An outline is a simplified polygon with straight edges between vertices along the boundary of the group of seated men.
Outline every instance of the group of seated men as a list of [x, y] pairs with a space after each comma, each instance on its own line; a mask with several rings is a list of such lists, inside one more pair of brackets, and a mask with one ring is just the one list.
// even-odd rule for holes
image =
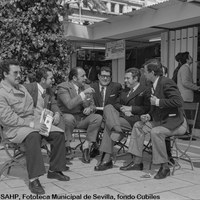
[[[148, 60], [144, 65], [144, 72], [141, 76], [140, 70], [136, 68], [131, 68], [126, 70], [124, 79], [125, 83], [125, 89], [118, 83], [111, 82], [111, 70], [107, 67], [102, 67], [98, 75], [99, 81], [91, 84], [90, 86], [86, 84], [87, 77], [85, 71], [81, 68], [72, 68], [69, 74], [69, 81], [61, 83], [57, 87], [57, 100], [51, 90], [53, 79], [53, 74], [50, 68], [41, 68], [36, 71], [36, 82], [24, 85], [19, 84], [21, 72], [19, 62], [12, 60], [4, 60], [0, 65], [2, 80], [0, 84], [0, 121], [5, 135], [14, 143], [24, 143], [26, 151], [26, 156], [27, 168], [29, 179], [29, 188], [33, 194], [44, 194], [45, 192], [39, 181], [39, 176], [45, 174], [45, 169], [41, 151], [41, 140], [44, 138], [51, 144], [51, 150], [49, 166], [47, 178], [56, 179], [62, 181], [68, 181], [71, 179], [61, 172], [70, 169], [66, 165], [65, 151], [70, 151], [70, 144], [74, 128], [87, 129], [86, 139], [83, 145], [83, 151], [82, 162], [90, 164], [91, 146], [97, 147], [96, 141], [99, 130], [103, 128], [103, 137], [99, 149], [102, 153], [101, 158], [93, 170], [100, 171], [109, 169], [113, 167], [112, 155], [115, 142], [121, 140], [124, 136], [124, 131], [132, 131], [129, 146], [128, 152], [133, 155], [131, 160], [128, 165], [120, 167], [120, 170], [143, 170], [142, 156], [144, 139], [146, 134], [150, 132], [152, 144], [153, 158], [153, 163], [162, 165], [154, 178], [159, 179], [165, 178], [171, 173], [167, 162], [170, 155], [170, 149], [168, 144], [165, 140], [166, 137], [179, 134], [184, 134], [187, 128], [182, 109], [183, 101], [175, 83], [170, 79], [162, 76], [162, 65], [157, 59]], [[48, 135], [46, 137], [47, 128], [44, 123], [39, 120], [44, 107], [50, 110], [54, 113], [53, 118], [53, 124]], [[102, 111], [97, 109], [98, 107], [103, 108]]]

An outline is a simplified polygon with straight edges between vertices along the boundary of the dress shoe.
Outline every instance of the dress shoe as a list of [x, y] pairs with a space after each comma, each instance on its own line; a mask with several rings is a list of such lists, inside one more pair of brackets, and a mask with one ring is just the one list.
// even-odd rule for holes
[[61, 172], [59, 171], [60, 172], [55, 171], [51, 172], [52, 171], [48, 171], [47, 178], [52, 179], [56, 179], [60, 181], [69, 181], [70, 179], [71, 178], [65, 175]]
[[83, 150], [82, 162], [85, 163], [90, 163], [90, 157], [89, 148], [87, 148]]
[[93, 143], [90, 150], [90, 158], [95, 158], [96, 156], [100, 155], [100, 150], [99, 152], [98, 145], [95, 143]]
[[37, 194], [45, 194], [45, 192], [39, 180], [40, 179], [35, 179], [34, 181], [30, 182], [29, 183], [29, 188], [32, 193]]
[[99, 165], [95, 166], [94, 170], [97, 171], [102, 171], [113, 168], [113, 163], [111, 159], [109, 162], [100, 163]]
[[66, 166], [66, 170], [67, 172], [70, 168], [71, 167]]
[[158, 172], [154, 177], [154, 179], [163, 179], [167, 177], [168, 176], [170, 176], [170, 170], [171, 169], [167, 168], [160, 167], [159, 171]]
[[139, 171], [143, 170], [143, 163], [137, 164], [134, 163], [134, 161], [125, 166], [120, 167], [120, 170], [126, 171], [131, 170], [139, 170]]

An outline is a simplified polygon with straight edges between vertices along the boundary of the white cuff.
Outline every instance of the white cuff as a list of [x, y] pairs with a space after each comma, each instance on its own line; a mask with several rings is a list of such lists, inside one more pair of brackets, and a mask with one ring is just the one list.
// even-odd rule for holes
[[156, 99], [156, 106], [159, 106], [160, 99]]

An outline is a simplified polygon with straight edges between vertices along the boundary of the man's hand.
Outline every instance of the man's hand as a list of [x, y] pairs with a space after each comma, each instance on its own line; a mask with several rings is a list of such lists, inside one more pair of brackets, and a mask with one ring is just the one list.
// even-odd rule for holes
[[48, 131], [48, 129], [44, 123], [35, 123], [34, 125], [34, 129], [38, 130], [40, 132], [44, 133]]
[[128, 111], [124, 112], [125, 116], [129, 116], [127, 117], [133, 116], [132, 112]]
[[90, 107], [86, 107], [83, 111], [83, 114], [88, 115], [91, 113], [91, 108]]
[[142, 122], [147, 123], [145, 122], [150, 121], [150, 115], [149, 114], [145, 114], [140, 116]]
[[83, 91], [84, 94], [90, 94], [95, 92], [95, 90], [91, 87], [88, 88]]
[[155, 96], [153, 95], [151, 95], [150, 99], [151, 105], [156, 105], [156, 101], [159, 99]]
[[125, 105], [121, 106], [120, 111], [124, 113], [125, 115], [125, 112], [132, 112], [132, 106], [123, 106]]
[[57, 112], [56, 112], [53, 118], [53, 125], [58, 125], [58, 124], [60, 121], [60, 114]]

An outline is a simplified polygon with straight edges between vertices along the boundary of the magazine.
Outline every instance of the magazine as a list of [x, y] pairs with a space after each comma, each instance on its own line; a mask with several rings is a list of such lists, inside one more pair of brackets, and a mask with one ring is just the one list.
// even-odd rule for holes
[[40, 119], [40, 123], [43, 123], [47, 126], [48, 130], [47, 132], [40, 132], [40, 134], [45, 136], [49, 136], [49, 132], [50, 132], [53, 120], [53, 112], [47, 109], [43, 109]]

